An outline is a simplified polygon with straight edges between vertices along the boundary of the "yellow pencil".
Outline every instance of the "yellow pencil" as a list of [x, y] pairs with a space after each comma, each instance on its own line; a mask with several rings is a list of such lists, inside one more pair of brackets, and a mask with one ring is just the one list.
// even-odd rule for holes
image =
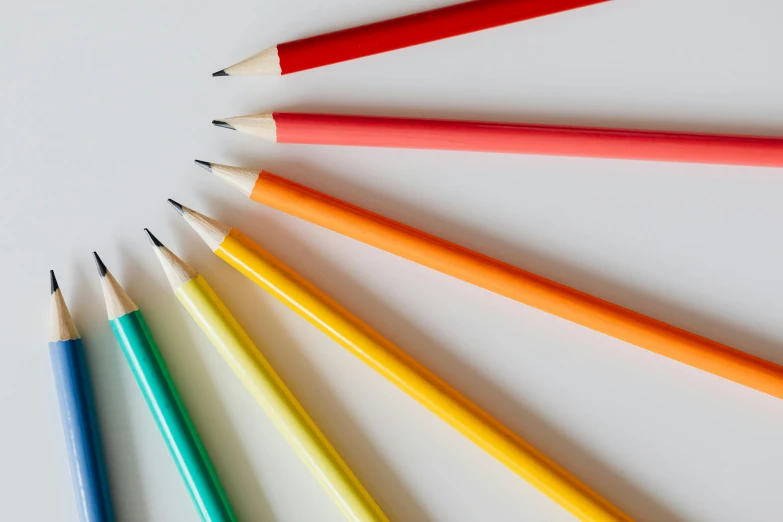
[[388, 519], [318, 428], [238, 323], [201, 275], [175, 255], [145, 228], [157, 256], [177, 297], [243, 383], [337, 504], [347, 519], [353, 522], [388, 522]]
[[579, 519], [585, 521], [628, 521], [632, 519], [466, 398], [277, 259], [235, 229], [169, 200], [174, 207], [217, 255], [302, 316], [509, 468]]

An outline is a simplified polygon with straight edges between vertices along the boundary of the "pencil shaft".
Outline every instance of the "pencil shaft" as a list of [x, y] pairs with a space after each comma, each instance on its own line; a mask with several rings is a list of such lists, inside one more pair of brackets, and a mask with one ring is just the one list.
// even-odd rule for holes
[[603, 2], [608, 0], [481, 0], [465, 2], [437, 9], [281, 44], [277, 46], [282, 74], [286, 74], [429, 42], [517, 22]]
[[150, 331], [141, 313], [137, 310], [109, 321], [112, 327], [140, 388], [183, 479], [202, 520], [206, 522], [236, 522], [235, 517], [207, 453], [183, 404]]
[[48, 343], [56, 385], [72, 478], [80, 520], [84, 522], [112, 522], [114, 518], [97, 421], [84, 351], [81, 339], [75, 339]]
[[386, 517], [276, 373], [202, 276], [198, 275], [180, 286], [175, 292], [178, 298], [243, 383], [337, 504], [348, 520], [355, 522], [389, 522]]
[[659, 321], [544, 278], [387, 218], [267, 172], [260, 172], [251, 196], [254, 200], [412, 261], [544, 311], [713, 374], [783, 399], [783, 367]]
[[216, 250], [217, 255], [269, 292], [471, 440], [581, 520], [590, 521], [625, 521], [630, 519], [619, 510], [549, 459], [368, 326], [272, 256], [233, 228]]
[[639, 130], [485, 122], [343, 115], [275, 112], [274, 116], [278, 142], [312, 144], [469, 151], [640, 160], [776, 167], [783, 167], [783, 139], [775, 137], [764, 137], [649, 131]]

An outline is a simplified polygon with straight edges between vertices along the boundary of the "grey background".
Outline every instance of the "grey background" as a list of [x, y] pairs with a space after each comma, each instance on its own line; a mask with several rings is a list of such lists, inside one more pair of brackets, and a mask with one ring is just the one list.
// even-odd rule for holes
[[146, 315], [241, 520], [340, 521], [342, 516], [173, 297], [141, 230], [145, 226], [204, 274], [393, 521], [567, 521], [569, 515], [214, 256], [164, 202], [169, 196], [243, 230], [517, 432], [640, 521], [781, 521], [783, 402], [587, 330], [248, 201], [192, 164], [194, 158], [268, 170], [530, 270], [781, 364], [782, 171], [771, 169], [483, 154], [275, 145], [210, 126], [210, 119], [274, 109], [306, 110], [783, 135], [782, 3], [769, 0], [625, 0], [282, 78], [216, 78], [210, 73], [278, 42], [452, 3], [448, 0], [159, 2], [4, 2], [0, 22], [0, 314], [3, 332], [0, 371], [0, 518], [7, 520], [75, 520], [75, 510], [47, 350], [48, 270], [53, 268], [88, 348], [119, 521], [195, 521], [194, 510], [109, 328], [90, 252], [96, 249]]

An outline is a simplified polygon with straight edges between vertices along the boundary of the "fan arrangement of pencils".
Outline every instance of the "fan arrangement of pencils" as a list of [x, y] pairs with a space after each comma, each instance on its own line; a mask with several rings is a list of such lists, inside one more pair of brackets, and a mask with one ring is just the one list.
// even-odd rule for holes
[[[293, 182], [269, 172], [196, 160], [197, 164], [250, 199], [519, 302], [764, 393], [783, 398], [783, 367], [600, 299]], [[170, 204], [213, 252], [306, 320], [581, 521], [628, 521], [633, 519], [567, 471], [562, 464], [554, 462], [349, 311], [236, 229], [169, 199]], [[483, 122], [274, 112], [213, 120], [213, 124], [279, 143], [432, 149], [783, 167], [783, 139], [775, 138]], [[172, 252], [148, 230], [144, 229], [175, 296], [349, 521], [378, 522], [389, 520], [295, 397], [201, 274]], [[609, 0], [474, 0], [435, 10], [280, 44], [213, 74], [219, 76], [292, 73], [600, 3]], [[203, 522], [238, 520], [142, 314], [96, 253], [95, 257], [110, 325]], [[114, 515], [82, 341], [52, 271], [50, 351], [80, 518], [86, 522], [112, 521]]]

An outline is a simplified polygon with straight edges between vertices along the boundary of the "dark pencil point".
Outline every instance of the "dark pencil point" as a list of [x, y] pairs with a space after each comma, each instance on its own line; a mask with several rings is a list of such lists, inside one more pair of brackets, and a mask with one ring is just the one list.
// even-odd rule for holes
[[53, 271], [54, 270], [50, 270], [50, 276], [51, 292], [52, 294], [56, 292], [59, 288], [55, 275]]
[[232, 130], [236, 130], [234, 127], [227, 123], [223, 121], [219, 120], [213, 120], [212, 123], [215, 126], [221, 127]]
[[147, 233], [148, 237], [152, 244], [156, 247], [163, 247], [164, 245], [146, 228], [143, 230]]
[[169, 204], [181, 215], [184, 215], [184, 210], [182, 205], [171, 199], [168, 199]]
[[106, 267], [98, 255], [97, 252], [93, 252], [93, 254], [96, 264], [96, 266], [101, 277], [107, 276], [106, 275], [108, 271]]
[[212, 168], [211, 163], [202, 161], [200, 160], [194, 160], [196, 164], [210, 172], [212, 172]]
[[226, 70], [222, 70], [212, 73], [212, 76], [215, 77], [226, 76], [230, 76], [224, 71]]

